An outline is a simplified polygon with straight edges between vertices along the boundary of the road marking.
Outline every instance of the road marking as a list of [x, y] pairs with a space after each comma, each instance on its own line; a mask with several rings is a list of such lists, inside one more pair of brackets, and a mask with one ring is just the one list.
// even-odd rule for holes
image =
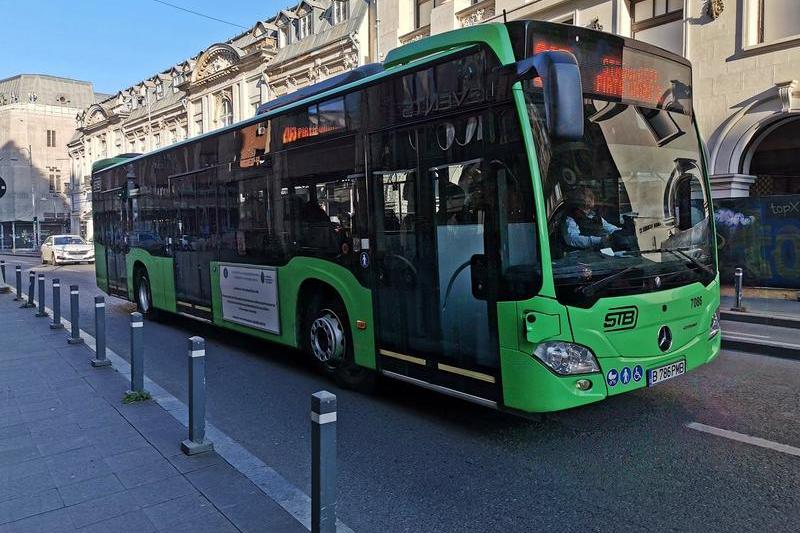
[[[770, 338], [770, 336], [760, 335], [747, 333], [736, 331], [735, 331], [731, 333], [737, 336], [743, 336], [761, 338]], [[727, 333], [723, 332], [723, 336]]]
[[[800, 349], [800, 345], [771, 340], [762, 340], [761, 343], [767, 343], [766, 346], [771, 346], [788, 348], [793, 349]], [[748, 342], [754, 342], [757, 340], [751, 338], [735, 336], [736, 335], [723, 335], [723, 340], [728, 340]]]
[[800, 448], [789, 445], [767, 440], [762, 438], [756, 437], [695, 422], [687, 424], [687, 427], [694, 430], [745, 443], [800, 457]]
[[[311, 497], [287, 480], [274, 469], [255, 456], [233, 439], [206, 420], [206, 435], [214, 442], [214, 451], [250, 480], [268, 497], [278, 504], [307, 529], [311, 531]], [[145, 388], [159, 405], [185, 427], [189, 428], [188, 406], [145, 375], [144, 380]], [[130, 364], [112, 349], [106, 347], [107, 357], [112, 363], [114, 369], [125, 378], [130, 378]], [[85, 330], [80, 330], [80, 335], [84, 340], [86, 346], [96, 353], [96, 339]], [[337, 517], [336, 524], [336, 533], [355, 533]], [[71, 330], [71, 322], [62, 316], [61, 320], [67, 330]], [[45, 307], [46, 311], [52, 313], [52, 309]]]

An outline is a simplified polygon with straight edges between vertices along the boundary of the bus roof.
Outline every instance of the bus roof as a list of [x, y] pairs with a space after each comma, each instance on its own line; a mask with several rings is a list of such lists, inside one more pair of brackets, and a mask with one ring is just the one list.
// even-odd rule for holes
[[136, 158], [142, 155], [138, 153], [128, 153], [126, 154], [122, 154], [109, 158], [102, 159], [95, 161], [92, 165], [92, 173], [108, 168], [127, 161], [131, 159]]

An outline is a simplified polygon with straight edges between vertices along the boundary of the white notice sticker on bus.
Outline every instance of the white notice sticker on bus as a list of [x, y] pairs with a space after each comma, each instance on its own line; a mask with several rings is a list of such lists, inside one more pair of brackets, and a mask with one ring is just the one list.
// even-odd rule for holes
[[222, 303], [222, 315], [225, 320], [280, 335], [280, 328], [277, 281], [277, 269], [270, 267], [253, 267], [228, 264], [220, 264], [220, 288]]

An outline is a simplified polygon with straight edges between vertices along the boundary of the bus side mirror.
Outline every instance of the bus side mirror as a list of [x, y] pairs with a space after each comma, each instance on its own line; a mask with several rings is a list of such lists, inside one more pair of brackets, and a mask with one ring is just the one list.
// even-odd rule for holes
[[553, 138], [566, 141], [576, 141], [582, 139], [584, 132], [583, 94], [580, 71], [576, 58], [572, 53], [564, 51], [545, 51], [515, 63], [515, 72], [517, 81], [524, 81], [538, 76], [542, 82], [548, 132]]
[[482, 254], [476, 254], [471, 256], [470, 262], [471, 284], [472, 293], [473, 297], [479, 300], [486, 300], [488, 292], [488, 263], [486, 255]]

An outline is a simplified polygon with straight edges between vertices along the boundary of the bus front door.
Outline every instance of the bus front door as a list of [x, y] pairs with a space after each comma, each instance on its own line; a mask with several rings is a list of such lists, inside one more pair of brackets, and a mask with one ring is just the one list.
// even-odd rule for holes
[[380, 370], [385, 373], [397, 374], [463, 393], [491, 403], [498, 401], [499, 357], [497, 346], [496, 319], [490, 300], [477, 300], [472, 293], [470, 268], [472, 257], [485, 255], [485, 216], [480, 211], [480, 192], [477, 187], [483, 162], [480, 158], [470, 158], [468, 153], [443, 153], [431, 131], [423, 127], [374, 134], [370, 139], [372, 200], [375, 242], [372, 250], [377, 339]]
[[216, 257], [216, 249], [214, 236], [216, 232], [216, 198], [211, 179], [211, 171], [202, 171], [196, 173], [170, 178], [171, 193], [177, 204], [177, 216], [174, 226], [174, 233], [170, 247], [174, 261], [176, 308], [178, 312], [206, 319], [212, 319], [211, 298], [210, 264]]

